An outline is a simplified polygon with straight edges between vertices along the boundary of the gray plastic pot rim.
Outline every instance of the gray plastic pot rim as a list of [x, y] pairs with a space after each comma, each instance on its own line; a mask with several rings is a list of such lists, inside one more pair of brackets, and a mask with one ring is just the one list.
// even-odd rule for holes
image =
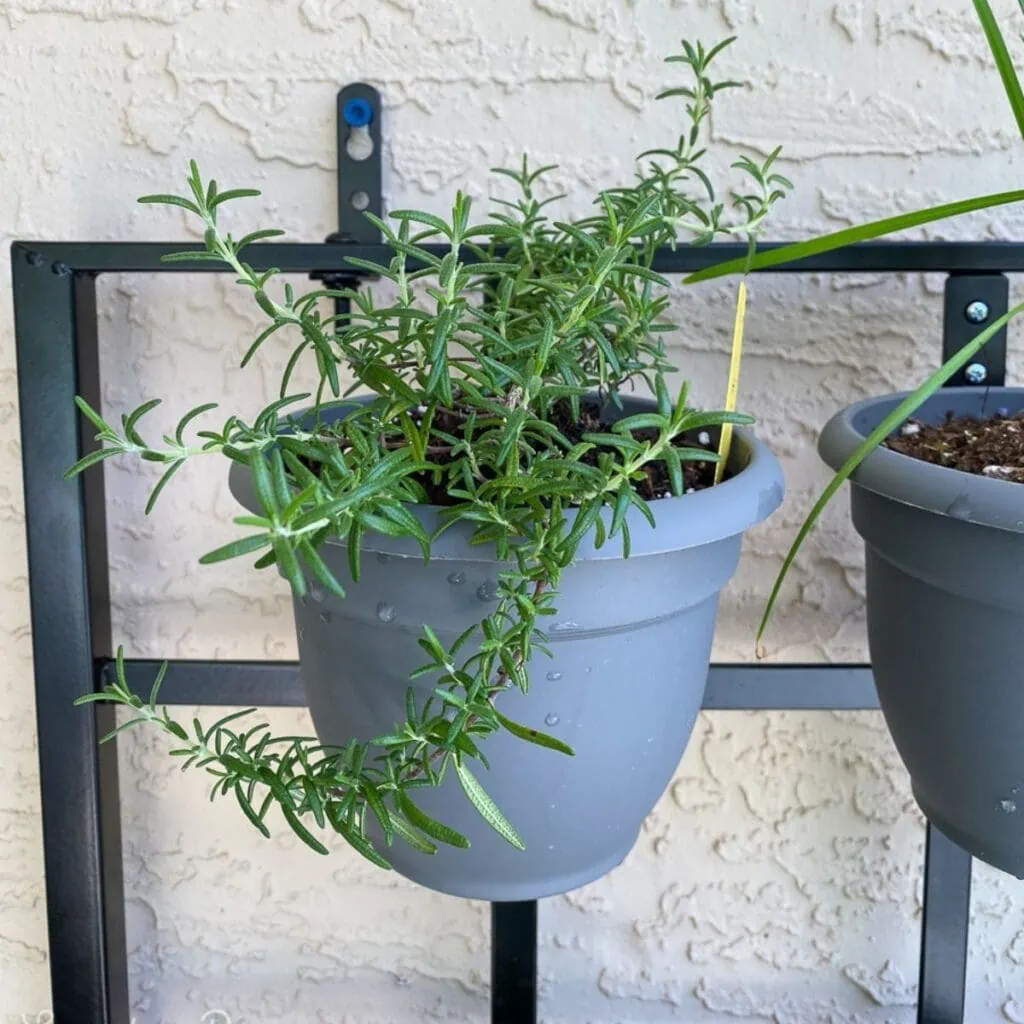
[[[691, 494], [650, 502], [657, 524], [653, 529], [638, 508], [630, 507], [625, 518], [631, 535], [631, 559], [698, 547], [735, 537], [769, 517], [781, 504], [784, 494], [784, 479], [779, 462], [767, 445], [744, 428], [736, 428], [729, 463], [735, 474], [723, 483]], [[490, 546], [470, 544], [473, 524], [458, 521], [442, 532], [432, 544], [430, 561], [453, 560], [494, 564], [497, 560]], [[394, 557], [423, 559], [422, 551], [411, 537], [393, 537], [368, 531], [360, 538], [363, 551]], [[238, 502], [253, 514], [264, 514], [246, 467], [234, 462], [229, 470], [229, 489]], [[597, 549], [585, 537], [577, 553], [576, 561], [622, 559], [621, 537], [615, 537]], [[409, 504], [409, 508], [431, 536], [442, 524], [442, 506]], [[622, 398], [626, 413], [656, 408], [652, 399]], [[610, 525], [612, 510], [606, 509], [602, 515], [606, 528]], [[327, 543], [344, 546], [344, 541], [332, 540]]]
[[[966, 472], [925, 462], [879, 446], [860, 465], [850, 477], [852, 484], [906, 505], [974, 524], [1015, 533], [1024, 533], [1024, 484]], [[865, 399], [841, 410], [830, 419], [822, 431], [818, 443], [819, 456], [834, 470], [838, 470], [883, 418], [912, 392], [904, 391]], [[943, 389], [926, 402], [916, 415], [927, 419], [930, 412], [943, 416], [948, 407], [955, 404], [961, 412], [983, 415], [985, 410], [1004, 406], [1008, 397], [1017, 399], [1017, 408], [1024, 408], [1024, 388], [980, 386]]]

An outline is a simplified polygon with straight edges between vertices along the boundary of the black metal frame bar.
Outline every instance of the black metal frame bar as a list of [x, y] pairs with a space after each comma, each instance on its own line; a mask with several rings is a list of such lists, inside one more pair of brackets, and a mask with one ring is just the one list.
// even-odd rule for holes
[[[98, 705], [90, 712], [72, 707], [74, 699], [111, 681], [112, 652], [103, 475], [96, 470], [70, 484], [62, 481], [63, 471], [93, 446], [82, 431], [73, 399], [79, 393], [97, 408], [101, 404], [95, 280], [102, 273], [216, 272], [209, 264], [162, 264], [161, 255], [188, 247], [163, 243], [15, 242], [11, 248], [42, 799], [48, 923], [54, 1012], [56, 1024], [130, 1024], [117, 772], [115, 745], [97, 746], [111, 719], [110, 710]], [[1005, 272], [1024, 272], [1024, 243], [871, 243], [773, 268], [772, 273], [851, 272], [942, 272], [948, 275], [944, 346], [947, 353], [984, 327], [962, 319], [966, 301], [985, 288], [992, 318], [1005, 311]], [[963, 1020], [972, 858], [928, 826], [918, 1021], [922, 1024], [952, 1024]], [[705, 709], [874, 709], [878, 704], [868, 665], [713, 665], [704, 704]], [[304, 704], [295, 663], [176, 661], [171, 663], [161, 697], [171, 704], [293, 706]], [[492, 906], [492, 1023], [530, 1024], [536, 1020], [537, 904], [532, 902]], [[360, 278], [346, 261], [348, 255], [387, 263], [388, 250], [377, 241], [353, 235], [351, 214], [341, 213], [342, 231], [328, 244], [255, 245], [246, 252], [252, 266], [338, 279]], [[690, 272], [745, 253], [745, 246], [720, 245], [662, 251], [656, 265], [664, 273]], [[380, 151], [379, 97], [365, 86], [351, 86], [339, 96], [340, 125], [348, 98], [370, 102], [376, 119], [368, 128]], [[355, 180], [379, 210], [379, 166], [362, 179], [349, 177], [338, 196], [343, 202]], [[152, 680], [156, 662], [128, 661], [129, 681], [143, 690]], [[984, 357], [992, 380], [1003, 379], [1002, 349], [998, 346]], [[347, 156], [338, 157], [343, 175], [354, 174]]]

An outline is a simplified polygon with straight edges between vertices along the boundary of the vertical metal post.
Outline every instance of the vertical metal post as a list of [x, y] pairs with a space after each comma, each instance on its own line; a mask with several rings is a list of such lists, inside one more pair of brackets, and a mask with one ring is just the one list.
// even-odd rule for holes
[[927, 826], [918, 1015], [918, 1024], [962, 1024], [964, 1017], [968, 948], [972, 856], [957, 846], [934, 826]]
[[491, 929], [492, 939], [491, 962], [491, 1024], [537, 1024], [537, 916], [538, 906], [536, 900], [507, 903], [492, 903], [491, 908]]
[[114, 721], [110, 708], [91, 713], [73, 707], [74, 698], [93, 689], [94, 658], [109, 656], [111, 643], [102, 473], [93, 473], [74, 484], [63, 481], [62, 474], [80, 456], [79, 419], [73, 397], [80, 392], [92, 403], [99, 403], [99, 372], [94, 277], [74, 274], [70, 266], [46, 261], [28, 248], [15, 244], [12, 256], [29, 572], [36, 692], [49, 941], [55, 1020], [93, 1024], [129, 1024], [116, 750], [112, 744], [98, 753], [96, 740]]
[[[930, 823], [927, 827], [918, 1012], [918, 1024], [963, 1024], [967, 978], [972, 858]], [[946, 281], [942, 359], [946, 361], [1008, 309], [1009, 284], [1005, 274], [966, 274], [951, 274]], [[1006, 329], [996, 334], [974, 361], [950, 381], [950, 386], [979, 385], [999, 386], [1005, 384]]]

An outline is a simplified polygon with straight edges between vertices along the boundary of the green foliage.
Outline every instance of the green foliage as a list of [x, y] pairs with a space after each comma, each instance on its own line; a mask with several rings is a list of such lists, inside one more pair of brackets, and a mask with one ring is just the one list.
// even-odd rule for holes
[[[214, 795], [233, 794], [253, 826], [267, 835], [266, 813], [276, 803], [293, 831], [314, 850], [326, 851], [310, 828], [335, 830], [374, 863], [387, 864], [383, 849], [399, 839], [428, 854], [440, 843], [464, 847], [468, 840], [420, 810], [411, 794], [455, 774], [466, 796], [488, 824], [515, 847], [522, 842], [469, 765], [487, 766], [484, 740], [499, 729], [550, 750], [552, 758], [573, 753], [563, 741], [507, 719], [494, 706], [504, 689], [528, 690], [533, 655], [546, 653], [542, 619], [554, 614], [559, 580], [583, 543], [618, 541], [629, 551], [628, 512], [635, 508], [653, 525], [654, 513], [633, 486], [653, 463], [665, 462], [674, 495], [683, 495], [683, 462], [714, 460], [707, 450], [676, 444], [684, 433], [749, 417], [691, 409], [684, 389], [673, 399], [666, 386], [666, 283], [651, 267], [657, 248], [683, 239], [704, 243], [726, 233], [754, 242], [768, 212], [791, 186], [774, 168], [777, 152], [760, 164], [744, 156], [734, 165], [743, 186], [721, 202], [703, 166], [705, 125], [715, 96], [735, 83], [713, 81], [709, 66], [731, 40], [709, 50], [688, 44], [673, 61], [687, 68], [689, 81], [663, 94], [685, 99], [685, 128], [675, 145], [642, 154], [635, 182], [600, 193], [587, 217], [557, 220], [542, 193], [547, 168], [498, 169], [517, 191], [484, 220], [473, 220], [470, 198], [459, 192], [447, 219], [419, 210], [394, 210], [387, 221], [372, 217], [393, 254], [387, 264], [349, 261], [389, 282], [392, 298], [382, 300], [370, 290], [297, 293], [272, 269], [258, 274], [245, 260], [245, 247], [278, 232], [257, 231], [236, 240], [219, 222], [224, 204], [257, 193], [242, 188], [223, 192], [192, 163], [187, 196], [151, 195], [141, 201], [184, 208], [204, 226], [205, 249], [174, 254], [170, 260], [212, 260], [230, 267], [269, 320], [242, 358], [243, 367], [269, 340], [292, 340], [277, 399], [250, 424], [233, 415], [220, 428], [185, 435], [213, 406], [192, 409], [160, 444], [150, 444], [138, 425], [157, 403], [146, 402], [115, 427], [79, 399], [102, 444], [69, 471], [69, 477], [111, 456], [132, 456], [166, 467], [148, 507], [179, 468], [194, 456], [220, 454], [249, 468], [262, 513], [235, 519], [245, 534], [203, 557], [203, 563], [256, 555], [255, 567], [277, 566], [298, 597], [314, 582], [340, 597], [346, 591], [319, 553], [329, 540], [347, 546], [351, 579], [358, 581], [360, 539], [369, 534], [414, 538], [429, 560], [433, 541], [408, 507], [447, 494], [441, 529], [462, 521], [503, 563], [495, 609], [447, 647], [425, 623], [419, 643], [426, 661], [412, 676], [434, 682], [432, 696], [420, 704], [409, 690], [405, 717], [388, 734], [330, 751], [311, 739], [271, 739], [261, 726], [238, 732], [236, 715], [190, 733], [162, 710], [130, 693], [121, 668], [116, 685], [88, 700], [111, 700], [131, 710], [129, 722], [158, 726], [176, 740], [183, 763], [215, 774]], [[584, 395], [616, 404], [620, 391], [642, 380], [657, 397], [657, 409], [570, 440], [565, 425], [578, 421]], [[290, 380], [301, 361], [312, 358], [319, 382], [314, 396], [292, 393]], [[349, 312], [327, 312], [324, 299], [350, 298]], [[312, 398], [313, 413], [298, 418], [299, 404]], [[326, 415], [346, 403], [347, 416]]]

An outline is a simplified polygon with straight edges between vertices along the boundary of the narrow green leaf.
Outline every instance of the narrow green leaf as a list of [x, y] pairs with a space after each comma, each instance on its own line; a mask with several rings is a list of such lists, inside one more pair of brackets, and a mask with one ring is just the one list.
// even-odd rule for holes
[[260, 191], [256, 189], [246, 188], [239, 188], [217, 193], [216, 192], [212, 198], [208, 197], [207, 204], [210, 208], [214, 208], [219, 205], [225, 202], [243, 198], [257, 197], [261, 195]]
[[211, 261], [216, 262], [222, 262], [222, 257], [216, 254], [209, 253], [205, 250], [185, 250], [161, 255], [161, 262], [167, 263]]
[[86, 455], [63, 473], [63, 479], [70, 480], [92, 466], [109, 458], [122, 453], [120, 449], [111, 447], [96, 450]]
[[456, 772], [465, 794], [486, 822], [511, 845], [520, 850], [524, 850], [525, 846], [519, 835], [475, 777], [459, 758], [455, 763]]
[[395, 830], [393, 820], [376, 788], [370, 783], [365, 783], [361, 791], [368, 806], [377, 820], [385, 836], [386, 841], [389, 845], [392, 843]]
[[302, 573], [294, 550], [286, 539], [279, 539], [272, 542], [276, 560], [285, 578], [293, 589], [295, 596], [300, 597], [305, 596], [307, 589], [305, 577]]
[[233, 541], [201, 556], [199, 560], [200, 564], [207, 565], [248, 554], [268, 546], [271, 542], [270, 537], [266, 534], [250, 536]]
[[431, 838], [447, 845], [463, 849], [468, 849], [470, 845], [469, 841], [465, 836], [432, 818], [419, 808], [406, 793], [400, 791], [395, 794], [401, 811], [413, 826]]
[[976, 211], [1024, 201], [1024, 190], [1016, 190], [957, 201], [890, 217], [834, 232], [817, 238], [770, 250], [761, 250], [750, 260], [743, 257], [705, 268], [687, 276], [683, 281], [688, 284], [791, 263], [857, 243], [879, 238], [886, 235]]
[[314, 851], [322, 855], [328, 855], [329, 851], [325, 845], [321, 842], [308, 830], [299, 817], [286, 801], [279, 801], [283, 815], [297, 837]]
[[245, 815], [253, 826], [266, 838], [270, 838], [271, 834], [266, 825], [258, 815], [252, 806], [240, 781], [234, 784], [234, 790], [238, 803]]
[[406, 220], [426, 225], [449, 238], [451, 229], [449, 225], [441, 218], [421, 210], [402, 209], [389, 212], [391, 218], [397, 220]]
[[655, 528], [656, 524], [654, 516], [649, 505], [637, 492], [630, 488], [629, 493], [631, 503], [640, 510], [648, 522], [651, 528]]
[[987, 0], [972, 0], [997, 67], [1020, 133], [1024, 138], [1024, 94], [1005, 41], [995, 16]]
[[174, 475], [184, 464], [185, 460], [181, 459], [173, 463], [161, 477], [153, 489], [147, 502], [144, 511], [144, 515], [150, 515], [163, 489]]
[[261, 505], [266, 512], [272, 514], [277, 511], [272, 480], [265, 456], [262, 451], [258, 450], [252, 453], [249, 462], [253, 477], [254, 488]]
[[684, 481], [680, 456], [674, 447], [670, 446], [665, 449], [665, 461], [669, 476], [672, 489], [674, 495], [678, 496], [682, 494], [684, 489]]
[[308, 566], [317, 580], [329, 592], [340, 598], [345, 598], [346, 592], [313, 545], [308, 540], [304, 539], [299, 543], [299, 553]]
[[351, 579], [355, 582], [359, 582], [361, 571], [361, 539], [363, 528], [360, 523], [353, 521], [350, 527], [346, 541], [346, 550], [350, 575]]
[[576, 756], [573, 748], [556, 738], [537, 730], [510, 720], [499, 712], [495, 711], [496, 716], [504, 728], [517, 737], [533, 744], [571, 756]]
[[668, 427], [668, 420], [664, 415], [653, 413], [643, 413], [630, 416], [615, 422], [611, 429], [617, 433], [626, 433], [634, 430], [645, 429], [654, 429], [663, 430]]
[[612, 537], [616, 536], [620, 529], [624, 526], [625, 518], [631, 501], [632, 487], [628, 481], [624, 481], [620, 486], [617, 494], [609, 534]]
[[149, 204], [170, 205], [183, 208], [194, 214], [199, 215], [200, 211], [196, 204], [182, 197], [170, 194], [155, 194], [138, 197], [137, 202], [141, 204]]
[[376, 866], [384, 870], [393, 870], [390, 862], [377, 851], [373, 847], [359, 832], [345, 824], [342, 820], [338, 819], [334, 824], [336, 831], [361, 855]]
[[419, 852], [429, 855], [437, 854], [438, 847], [416, 831], [413, 827], [397, 814], [391, 814], [391, 822], [396, 834]]
[[101, 432], [111, 432], [111, 428], [106, 422], [89, 404], [85, 399], [80, 396], [75, 396], [75, 404], [85, 417]]
[[256, 242], [275, 237], [283, 236], [285, 232], [279, 229], [261, 229], [248, 234], [236, 243], [236, 250], [239, 252], [246, 247]]

